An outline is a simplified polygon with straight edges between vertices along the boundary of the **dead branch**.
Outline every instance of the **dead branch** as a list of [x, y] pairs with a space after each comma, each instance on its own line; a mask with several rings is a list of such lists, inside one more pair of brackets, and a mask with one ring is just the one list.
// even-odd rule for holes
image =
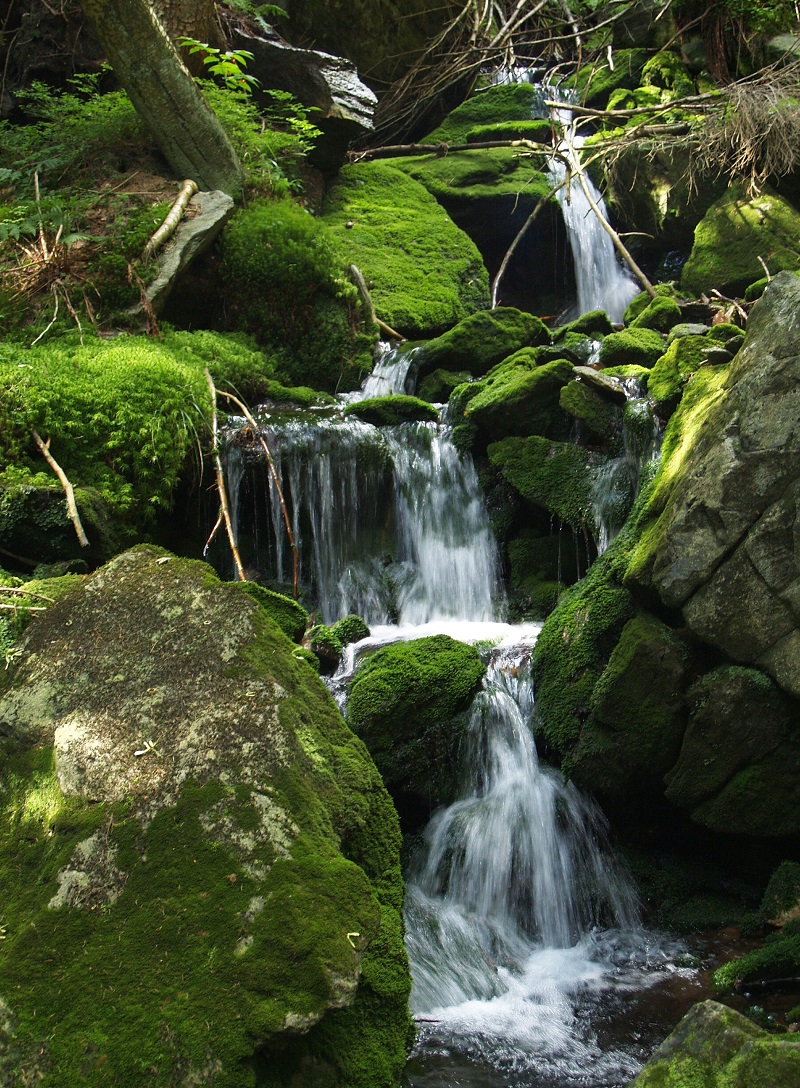
[[348, 269], [358, 291], [363, 305], [367, 312], [369, 322], [377, 327], [384, 333], [392, 339], [401, 340], [406, 339], [387, 324], [377, 317], [371, 295], [362, 273], [355, 265], [351, 264]]
[[293, 555], [293, 596], [296, 601], [298, 596], [299, 556], [281, 484], [268, 446], [250, 411], [240, 399], [231, 393], [220, 391], [219, 394], [232, 402], [238, 407], [248, 422], [254, 434], [258, 439], [264, 451], [270, 472], [278, 497], [289, 542]]
[[147, 260], [170, 238], [175, 231], [193, 195], [198, 192], [198, 187], [195, 181], [188, 179], [185, 180], [177, 197], [169, 212], [160, 227], [156, 230], [148, 241], [143, 252], [143, 259]]
[[137, 286], [139, 293], [139, 304], [145, 317], [145, 334], [159, 340], [163, 339], [155, 312], [148, 296], [146, 286], [144, 282], [132, 265], [128, 262], [127, 269], [127, 281], [130, 286]]
[[492, 284], [491, 304], [494, 309], [497, 305], [500, 284], [513, 254], [527, 232], [538, 216], [541, 210], [566, 183], [569, 178], [565, 178], [562, 182], [555, 186], [537, 202], [533, 210], [511, 243], [505, 254]]
[[68, 511], [81, 547], [88, 547], [90, 543], [83, 528], [75, 500], [73, 487], [63, 470], [53, 457], [49, 450], [50, 438], [45, 443], [35, 429], [31, 432], [35, 441], [47, 462], [56, 474], [65, 492]]
[[40, 600], [44, 600], [50, 603], [55, 603], [55, 600], [43, 594], [21, 587], [0, 586], [0, 595], [6, 596], [8, 595], [29, 596]]
[[501, 148], [521, 148], [543, 155], [550, 154], [550, 146], [523, 138], [518, 139], [463, 143], [449, 145], [445, 143], [431, 144], [410, 144], [388, 145], [349, 153], [350, 161], [354, 163], [368, 161], [378, 158], [390, 158], [433, 154], [439, 157], [443, 157], [450, 153]]
[[210, 393], [212, 406], [212, 455], [214, 462], [221, 515], [224, 520], [231, 549], [238, 577], [242, 581], [247, 581], [236, 541], [229, 509], [222, 462], [218, 447], [217, 390], [207, 367], [204, 371]]

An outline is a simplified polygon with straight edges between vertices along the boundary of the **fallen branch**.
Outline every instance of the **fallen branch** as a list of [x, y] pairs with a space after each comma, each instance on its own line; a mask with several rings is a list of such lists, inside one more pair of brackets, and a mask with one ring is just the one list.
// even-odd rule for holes
[[38, 562], [28, 558], [9, 551], [6, 549], [0, 547], [0, 555], [3, 555], [10, 559], [27, 567], [34, 568], [39, 565]]
[[224, 471], [218, 448], [217, 404], [217, 391], [208, 368], [205, 368], [204, 372], [210, 392], [212, 405], [212, 454], [214, 462], [221, 515], [224, 520], [231, 549], [238, 577], [242, 581], [247, 581], [234, 533], [229, 508], [224, 478]]
[[0, 610], [10, 610], [16, 612], [23, 609], [27, 612], [39, 612], [47, 610], [46, 606], [29, 606], [21, 603], [0, 603]]
[[145, 317], [145, 334], [159, 340], [163, 339], [158, 323], [156, 315], [148, 296], [145, 283], [130, 263], [127, 264], [127, 281], [130, 286], [136, 286], [139, 291], [141, 310]]
[[49, 450], [50, 438], [45, 443], [34, 428], [32, 435], [44, 457], [59, 479], [65, 492], [68, 511], [76, 532], [81, 547], [88, 547], [90, 543], [83, 528], [75, 500], [73, 487], [66, 475], [53, 457]]
[[20, 587], [0, 586], [0, 595], [20, 595], [29, 596], [40, 600], [44, 600], [50, 603], [55, 603], [54, 599], [43, 594]]
[[169, 212], [161, 225], [154, 233], [148, 241], [143, 252], [143, 259], [147, 260], [154, 254], [156, 250], [168, 240], [175, 231], [191, 199], [198, 190], [197, 184], [192, 180], [185, 180], [179, 193]]
[[296, 601], [298, 599], [299, 556], [281, 484], [268, 446], [251, 413], [240, 399], [228, 392], [220, 391], [219, 395], [233, 402], [244, 415], [254, 434], [258, 439], [264, 451], [270, 472], [279, 500], [289, 542], [293, 555], [293, 596]]
[[391, 338], [401, 340], [406, 339], [387, 324], [377, 317], [369, 290], [362, 272], [352, 263], [349, 267], [350, 274], [359, 293], [363, 305], [367, 312], [369, 321]]
[[349, 152], [350, 161], [354, 163], [372, 160], [376, 158], [386, 158], [433, 154], [439, 157], [443, 157], [450, 153], [501, 148], [522, 148], [544, 155], [552, 154], [550, 146], [525, 138], [511, 140], [502, 140], [452, 144], [441, 143], [435, 144], [408, 144], [388, 145], [356, 152]]

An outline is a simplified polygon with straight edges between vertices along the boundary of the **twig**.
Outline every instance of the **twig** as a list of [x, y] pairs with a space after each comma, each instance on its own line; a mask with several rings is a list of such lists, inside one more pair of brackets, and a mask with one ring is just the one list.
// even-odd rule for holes
[[567, 177], [561, 182], [555, 186], [539, 200], [528, 218], [520, 229], [507, 250], [492, 284], [491, 304], [494, 309], [498, 304], [499, 286], [512, 256], [524, 236], [532, 225], [541, 210], [551, 199], [567, 182]]
[[759, 255], [757, 258], [763, 268], [768, 282], [771, 282], [771, 274], [766, 263], [763, 258]]
[[741, 318], [745, 321], [747, 321], [748, 315], [738, 301], [725, 296], [720, 291], [714, 289], [709, 293], [722, 301], [730, 304], [734, 306]]
[[145, 333], [159, 340], [163, 339], [153, 307], [147, 294], [146, 285], [130, 262], [127, 266], [127, 279], [130, 286], [136, 285], [139, 291], [141, 309], [145, 317]]
[[50, 603], [55, 603], [55, 600], [43, 594], [20, 587], [0, 586], [0, 595], [22, 595], [34, 597], [34, 598], [47, 601]]
[[3, 555], [10, 559], [27, 567], [34, 568], [39, 565], [38, 562], [12, 552], [0, 547], [0, 555]]
[[222, 525], [224, 520], [221, 512], [220, 511], [216, 522], [207, 540], [203, 550], [203, 556], [205, 557], [219, 529]]
[[76, 532], [81, 547], [88, 547], [90, 543], [83, 528], [75, 500], [73, 487], [63, 470], [55, 460], [49, 450], [50, 438], [45, 443], [35, 429], [31, 432], [34, 439], [45, 459], [59, 479], [65, 492], [68, 511]]
[[366, 310], [370, 323], [377, 325], [380, 330], [393, 339], [401, 340], [406, 339], [387, 324], [377, 317], [369, 290], [363, 275], [356, 265], [351, 264], [348, 270], [358, 290], [363, 305]]
[[195, 181], [188, 179], [183, 182], [182, 187], [169, 212], [161, 225], [154, 233], [148, 241], [143, 252], [143, 257], [146, 261], [154, 254], [157, 249], [169, 239], [176, 229], [193, 195], [199, 190]]
[[297, 601], [298, 593], [299, 556], [281, 484], [268, 446], [262, 434], [251, 413], [242, 401], [233, 394], [223, 391], [219, 391], [219, 395], [231, 401], [240, 409], [259, 441], [264, 451], [270, 472], [279, 500], [289, 542], [293, 555], [293, 596]]
[[0, 603], [0, 610], [8, 610], [16, 612], [23, 608], [24, 608], [26, 612], [34, 612], [47, 611], [46, 606], [26, 606], [21, 603]]
[[44, 330], [35, 338], [31, 345], [34, 346], [43, 338], [53, 325], [57, 319], [59, 306], [59, 300], [55, 283], [52, 286], [52, 292], [54, 297], [55, 303], [53, 316], [51, 320]]
[[218, 447], [217, 404], [217, 391], [208, 368], [204, 368], [204, 372], [210, 392], [212, 405], [212, 452], [215, 468], [221, 515], [224, 519], [238, 577], [242, 581], [247, 581], [234, 533], [229, 508], [225, 484], [223, 466]]

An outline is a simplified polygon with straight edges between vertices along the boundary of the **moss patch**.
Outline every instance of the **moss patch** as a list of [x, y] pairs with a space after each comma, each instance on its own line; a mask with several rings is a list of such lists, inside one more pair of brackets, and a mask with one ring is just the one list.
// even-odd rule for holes
[[576, 530], [584, 525], [589, 515], [590, 503], [592, 455], [586, 450], [572, 444], [553, 442], [538, 436], [512, 437], [488, 446], [487, 453], [491, 463], [523, 498], [557, 516]]
[[426, 344], [420, 353], [420, 374], [424, 375], [438, 368], [467, 371], [475, 377], [484, 375], [494, 366], [524, 347], [550, 344], [550, 334], [543, 322], [533, 315], [508, 307], [499, 307], [488, 312], [476, 314], [462, 321], [447, 332]]
[[604, 338], [600, 351], [600, 362], [602, 367], [614, 367], [622, 365], [637, 365], [651, 368], [664, 351], [665, 342], [662, 336], [653, 329], [643, 328], [636, 328], [610, 334]]
[[486, 669], [474, 648], [442, 635], [392, 645], [378, 651], [368, 658], [357, 672], [350, 689], [347, 711], [348, 723], [367, 745], [388, 786], [429, 794], [441, 804], [453, 799], [454, 777], [460, 734], [452, 725], [454, 717], [466, 708], [480, 685]]
[[488, 441], [498, 440], [514, 435], [521, 436], [542, 435], [554, 438], [567, 438], [568, 418], [560, 404], [561, 393], [573, 374], [573, 364], [565, 360], [558, 360], [537, 365], [536, 353], [539, 349], [523, 349], [495, 368], [482, 380], [469, 388], [470, 398], [464, 410], [465, 419], [474, 423], [481, 436]]
[[416, 397], [403, 395], [393, 395], [362, 400], [346, 406], [345, 415], [351, 415], [376, 426], [393, 425], [415, 421], [427, 421], [438, 422], [439, 412], [429, 403]]
[[368, 281], [378, 316], [409, 337], [436, 335], [473, 312], [489, 307], [488, 276], [479, 252], [467, 236], [457, 228], [425, 188], [397, 168], [378, 162], [343, 168], [325, 200], [322, 219], [334, 235], [348, 263], [356, 263]]

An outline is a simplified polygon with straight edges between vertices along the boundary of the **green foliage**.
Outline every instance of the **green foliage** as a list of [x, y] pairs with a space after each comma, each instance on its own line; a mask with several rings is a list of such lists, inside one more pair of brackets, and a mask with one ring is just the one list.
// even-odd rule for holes
[[[721, 19], [724, 27], [730, 32], [734, 29], [743, 32], [744, 36], [774, 34], [784, 30], [794, 30], [796, 26], [797, 12], [792, 0], [716, 0], [710, 7]], [[696, 18], [707, 13], [708, 5], [699, 0], [678, 0], [676, 7], [682, 18]]]
[[253, 53], [246, 50], [222, 50], [189, 37], [184, 36], [177, 39], [178, 44], [188, 49], [190, 55], [202, 54], [202, 63], [208, 68], [208, 74], [215, 77], [228, 89], [236, 90], [240, 89], [250, 94], [259, 81], [244, 71], [249, 61], [253, 59]]
[[399, 331], [411, 337], [438, 334], [473, 312], [489, 307], [488, 275], [475, 245], [453, 222], [425, 188], [392, 165], [377, 162], [345, 167], [324, 200], [323, 219], [335, 233], [348, 262], [355, 262], [367, 280], [378, 316]]
[[334, 390], [346, 368], [358, 363], [357, 356], [366, 345], [353, 330], [352, 317], [358, 292], [343, 278], [343, 259], [333, 232], [290, 199], [273, 201], [258, 200], [234, 216], [223, 234], [221, 276], [230, 317], [240, 327], [252, 333], [280, 359], [282, 369], [291, 381]]

